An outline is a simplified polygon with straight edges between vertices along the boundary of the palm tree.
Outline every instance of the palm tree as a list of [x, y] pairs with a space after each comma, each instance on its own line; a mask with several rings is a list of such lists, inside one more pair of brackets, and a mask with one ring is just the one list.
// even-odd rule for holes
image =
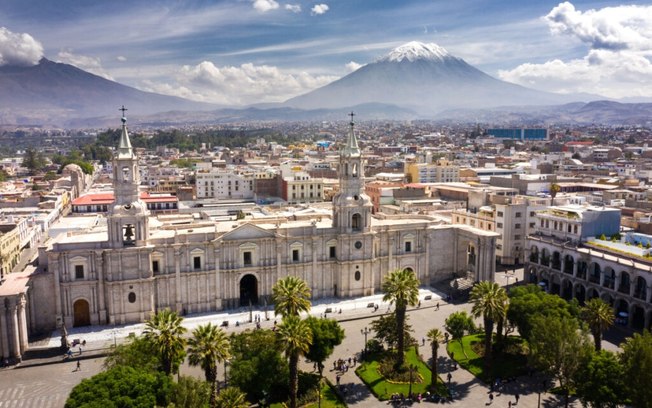
[[606, 303], [600, 298], [591, 298], [582, 309], [582, 315], [590, 329], [594, 339], [595, 350], [600, 352], [601, 348], [602, 333], [613, 325], [614, 321], [614, 314], [610, 305]]
[[278, 281], [272, 288], [272, 296], [275, 306], [275, 314], [279, 314], [284, 317], [289, 316], [298, 316], [301, 312], [310, 310], [311, 306], [310, 298], [311, 294], [310, 289], [304, 280], [293, 276], [289, 276]]
[[506, 290], [501, 290], [499, 296], [499, 302], [501, 302], [503, 307], [500, 314], [497, 319], [496, 323], [496, 327], [497, 343], [502, 346], [504, 338], [507, 334], [507, 329], [506, 324], [507, 318], [507, 314], [509, 307], [509, 296]]
[[296, 408], [297, 404], [298, 380], [298, 364], [300, 356], [307, 353], [312, 342], [312, 332], [310, 327], [307, 322], [303, 321], [296, 315], [291, 315], [283, 318], [282, 322], [278, 329], [278, 335], [284, 346], [286, 355], [289, 359], [290, 389], [290, 408]]
[[485, 333], [485, 366], [490, 366], [492, 351], [492, 336], [495, 321], [499, 320], [505, 316], [506, 309], [504, 300], [506, 296], [505, 289], [501, 287], [495, 282], [484, 281], [475, 285], [472, 289], [470, 295], [470, 300], [473, 304], [472, 310], [472, 314], [476, 319], [482, 315]]
[[168, 309], [164, 309], [145, 322], [145, 329], [143, 333], [146, 339], [152, 342], [155, 349], [160, 354], [164, 372], [169, 375], [177, 371], [180, 364], [185, 356], [185, 350], [186, 342], [182, 335], [188, 330], [185, 327], [181, 326], [182, 318]]
[[427, 332], [427, 337], [431, 344], [432, 359], [431, 368], [431, 388], [433, 392], [436, 388], [437, 378], [437, 366], [438, 350], [440, 343], [444, 343], [444, 334], [440, 329], [434, 328]]
[[400, 269], [392, 272], [385, 278], [382, 285], [382, 289], [384, 293], [383, 300], [391, 304], [395, 304], [395, 309], [397, 328], [397, 367], [402, 367], [404, 363], [404, 345], [405, 337], [404, 328], [407, 305], [415, 306], [418, 302], [418, 290], [420, 283], [413, 271], [409, 269]]
[[247, 408], [251, 405], [246, 401], [246, 396], [239, 388], [235, 387], [228, 387], [222, 391], [216, 401], [215, 407], [220, 408]]
[[211, 406], [215, 406], [215, 401], [217, 390], [217, 365], [230, 357], [230, 345], [229, 340], [225, 332], [211, 323], [199, 326], [192, 333], [193, 337], [188, 340], [188, 352], [189, 362], [191, 366], [200, 366], [204, 371], [206, 381], [211, 385]]

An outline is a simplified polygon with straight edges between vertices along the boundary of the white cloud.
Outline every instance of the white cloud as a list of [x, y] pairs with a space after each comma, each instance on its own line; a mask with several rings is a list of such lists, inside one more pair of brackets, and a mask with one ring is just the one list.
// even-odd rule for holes
[[363, 66], [364, 65], [353, 61], [348, 62], [350, 63], [345, 64], [346, 69], [350, 72], [353, 72]]
[[208, 60], [194, 66], [187, 65], [182, 67], [177, 76], [178, 85], [168, 83], [158, 84], [149, 81], [144, 85], [149, 90], [209, 102], [231, 105], [243, 105], [264, 102], [277, 102], [282, 101], [325, 85], [339, 78], [326, 75], [315, 75], [305, 72], [291, 72], [282, 70], [275, 66], [257, 65], [246, 63], [239, 66], [230, 66], [218, 67]]
[[40, 42], [36, 40], [27, 33], [14, 33], [4, 27], [0, 27], [0, 66], [8, 65], [17, 66], [25, 66], [36, 65], [43, 56], [43, 48]]
[[124, 56], [121, 55], [116, 57], [116, 60], [120, 62], [124, 62], [127, 61], [127, 58]]
[[570, 36], [586, 45], [588, 49], [584, 57], [564, 61], [556, 59], [539, 64], [528, 63], [522, 64], [511, 70], [504, 70], [497, 72], [501, 79], [527, 86], [544, 90], [567, 93], [586, 92], [615, 98], [631, 96], [652, 96], [652, 6], [627, 6], [609, 7], [597, 10], [579, 11], [569, 2], [564, 2], [555, 7], [544, 18], [553, 34]]
[[253, 5], [254, 9], [262, 13], [264, 13], [279, 8], [279, 3], [274, 0], [253, 0]]
[[72, 50], [62, 50], [57, 55], [57, 62], [60, 62], [72, 65], [78, 68], [110, 80], [114, 80], [112, 76], [105, 71], [101, 64], [101, 58], [73, 54]]
[[290, 11], [294, 13], [298, 13], [301, 12], [301, 6], [298, 4], [285, 4], [285, 9]]
[[321, 15], [325, 13], [329, 10], [329, 6], [326, 4], [325, 4], [321, 3], [323, 4], [318, 4], [314, 5], [311, 9], [311, 14], [314, 15]]

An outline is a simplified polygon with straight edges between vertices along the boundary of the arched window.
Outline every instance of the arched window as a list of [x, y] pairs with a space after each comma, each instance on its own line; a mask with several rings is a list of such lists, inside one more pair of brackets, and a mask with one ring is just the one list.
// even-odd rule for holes
[[351, 228], [354, 230], [359, 230], [362, 228], [362, 224], [361, 215], [357, 213], [355, 214], [353, 214], [351, 221]]

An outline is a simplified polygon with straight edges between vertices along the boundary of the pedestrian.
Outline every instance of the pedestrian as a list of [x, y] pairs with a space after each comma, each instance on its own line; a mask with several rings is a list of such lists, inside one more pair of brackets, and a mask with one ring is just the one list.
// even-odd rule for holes
[[418, 304], [418, 308], [422, 307], [421, 306], [421, 302], [419, 299]]
[[439, 310], [440, 306], [438, 301], [436, 305], [436, 310]]
[[337, 368], [337, 361], [333, 361], [333, 368], [334, 366], [333, 370], [336, 370]]
[[76, 371], [80, 371], [81, 369], [80, 364], [80, 360], [77, 360], [76, 369]]
[[520, 396], [519, 395], [517, 392], [515, 395], [515, 401], [516, 399], [515, 405], [517, 405], [519, 401]]
[[340, 375], [337, 375], [336, 378], [336, 383], [339, 387], [340, 383]]
[[426, 345], [425, 344], [425, 338], [422, 337], [422, 346]]
[[353, 365], [355, 366], [357, 363], [357, 357], [354, 356], [353, 359]]
[[452, 378], [452, 374], [450, 372], [447, 374], [447, 378], [449, 385], [451, 382]]
[[508, 408], [511, 408], [512, 407], [512, 403], [510, 400], [508, 403]]
[[352, 362], [352, 358], [350, 356], [348, 359], [348, 365], [350, 366]]
[[489, 402], [490, 400], [489, 404], [492, 404], [494, 397], [493, 393], [490, 393], [489, 396]]
[[79, 355], [83, 354], [82, 353], [82, 348], [83, 347], [79, 346]]

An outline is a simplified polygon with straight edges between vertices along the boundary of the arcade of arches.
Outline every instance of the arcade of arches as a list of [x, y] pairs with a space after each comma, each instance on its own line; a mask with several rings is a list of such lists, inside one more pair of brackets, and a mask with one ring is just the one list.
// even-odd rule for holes
[[652, 322], [652, 266], [636, 263], [628, 259], [586, 248], [561, 248], [536, 242], [529, 249], [529, 256], [526, 260], [525, 271], [525, 278], [528, 282], [537, 284], [548, 293], [557, 294], [567, 300], [576, 299], [582, 306], [587, 300], [598, 297], [613, 307], [616, 324], [624, 325], [637, 330], [650, 329]]

